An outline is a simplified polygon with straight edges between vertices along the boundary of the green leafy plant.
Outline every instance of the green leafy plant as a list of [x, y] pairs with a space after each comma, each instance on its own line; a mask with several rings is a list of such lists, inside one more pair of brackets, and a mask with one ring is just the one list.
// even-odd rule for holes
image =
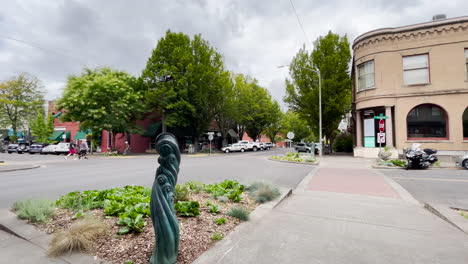
[[395, 166], [402, 167], [406, 167], [407, 164], [406, 161], [398, 160], [392, 160], [389, 162]]
[[83, 210], [79, 210], [79, 211], [75, 213], [72, 217], [73, 220], [78, 219], [84, 216]]
[[276, 198], [280, 195], [280, 193], [279, 189], [275, 187], [270, 184], [262, 182], [254, 182], [249, 186], [248, 191], [249, 189], [249, 194], [256, 202], [260, 203], [264, 203], [272, 200]]
[[184, 184], [189, 188], [189, 190], [194, 193], [199, 193], [203, 191], [205, 187], [205, 185], [203, 183], [195, 181], [189, 181]]
[[221, 218], [215, 219], [214, 222], [218, 225], [222, 225], [226, 223], [226, 218], [222, 217]]
[[214, 234], [213, 232], [212, 239], [212, 240], [217, 241], [221, 240], [225, 237], [221, 234], [216, 232]]
[[220, 206], [216, 204], [214, 204], [208, 201], [206, 204], [207, 207], [209, 212], [212, 213], [216, 214], [220, 212]]
[[187, 216], [192, 217], [200, 215], [199, 209], [200, 205], [199, 202], [195, 201], [180, 201], [175, 204], [174, 208], [177, 214], [181, 216]]
[[19, 218], [28, 220], [34, 222], [45, 222], [52, 217], [55, 213], [55, 207], [53, 201], [43, 200], [26, 199], [24, 200], [17, 201], [13, 204], [12, 208], [15, 212]]
[[214, 184], [206, 185], [205, 187], [205, 191], [211, 194], [215, 198], [219, 197], [224, 196], [228, 197], [231, 201], [237, 202], [241, 201], [241, 196], [245, 188], [245, 186], [234, 180], [226, 180], [218, 184]]
[[117, 233], [121, 235], [126, 234], [132, 232], [140, 233], [141, 232], [143, 227], [146, 226], [146, 222], [143, 218], [143, 215], [138, 213], [134, 211], [129, 211], [131, 212], [126, 212], [123, 214], [119, 216], [119, 221], [118, 219], [117, 225], [121, 225], [124, 226]]
[[249, 212], [246, 208], [241, 206], [231, 208], [228, 212], [227, 215], [240, 219], [241, 221], [245, 221], [249, 220]]
[[182, 201], [188, 201], [190, 197], [190, 192], [189, 187], [185, 185], [181, 185], [177, 184], [175, 187], [174, 196], [174, 200], [175, 202]]

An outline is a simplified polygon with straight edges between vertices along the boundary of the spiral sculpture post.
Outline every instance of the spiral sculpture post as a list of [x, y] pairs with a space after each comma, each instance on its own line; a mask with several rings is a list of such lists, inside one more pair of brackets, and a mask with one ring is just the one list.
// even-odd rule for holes
[[153, 264], [175, 264], [177, 259], [180, 235], [178, 222], [174, 207], [174, 191], [178, 176], [180, 161], [180, 153], [176, 138], [171, 133], [162, 133], [156, 139], [157, 149], [160, 155], [158, 161], [160, 165], [156, 172], [155, 179], [152, 188], [150, 207], [152, 220], [156, 238], [154, 251], [150, 261]]

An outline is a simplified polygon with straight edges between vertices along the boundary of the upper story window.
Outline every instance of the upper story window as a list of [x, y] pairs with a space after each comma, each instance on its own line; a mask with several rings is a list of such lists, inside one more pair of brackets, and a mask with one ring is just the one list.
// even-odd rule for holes
[[467, 79], [468, 81], [468, 49], [465, 49], [465, 61], [466, 67]]
[[372, 60], [358, 65], [358, 91], [360, 91], [373, 88], [375, 87], [374, 68], [374, 61]]
[[403, 76], [405, 85], [428, 84], [429, 82], [429, 62], [428, 54], [419, 55], [409, 56], [403, 57]]

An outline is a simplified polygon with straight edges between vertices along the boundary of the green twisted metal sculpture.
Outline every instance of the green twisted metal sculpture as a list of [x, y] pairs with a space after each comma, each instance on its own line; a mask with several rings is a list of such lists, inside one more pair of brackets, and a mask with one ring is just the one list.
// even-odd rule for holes
[[176, 138], [171, 133], [162, 133], [156, 138], [157, 145], [157, 149], [160, 155], [158, 161], [160, 165], [156, 172], [155, 179], [152, 188], [150, 207], [151, 211], [151, 217], [156, 236], [155, 248], [150, 261], [153, 264], [173, 264], [177, 262], [178, 249], [180, 236], [179, 231], [179, 227], [177, 217], [174, 208], [174, 191], [179, 170], [180, 160], [180, 153]]

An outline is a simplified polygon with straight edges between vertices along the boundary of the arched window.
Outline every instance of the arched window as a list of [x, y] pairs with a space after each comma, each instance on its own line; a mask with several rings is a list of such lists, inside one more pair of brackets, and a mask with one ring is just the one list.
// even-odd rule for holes
[[445, 111], [440, 107], [436, 105], [430, 104], [425, 104], [414, 107], [410, 112], [407, 117], [407, 131], [408, 139], [426, 139], [430, 138], [439, 139], [444, 139], [448, 138], [447, 123], [447, 115]]
[[464, 112], [463, 115], [463, 119], [462, 117], [463, 123], [463, 135], [464, 139], [468, 139], [468, 107], [467, 107]]

